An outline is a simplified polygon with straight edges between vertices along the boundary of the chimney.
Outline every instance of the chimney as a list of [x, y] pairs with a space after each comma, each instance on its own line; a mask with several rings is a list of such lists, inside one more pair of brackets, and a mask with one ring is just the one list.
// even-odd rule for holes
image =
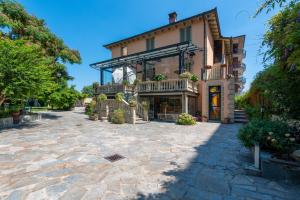
[[177, 20], [177, 13], [175, 12], [173, 12], [169, 14], [169, 21], [170, 25], [171, 23], [175, 23]]

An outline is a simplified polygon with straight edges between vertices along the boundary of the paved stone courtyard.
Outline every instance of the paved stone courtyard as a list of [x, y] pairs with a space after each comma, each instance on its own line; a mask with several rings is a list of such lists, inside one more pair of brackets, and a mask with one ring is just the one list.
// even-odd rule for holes
[[[223, 199], [299, 199], [300, 193], [300, 186], [290, 186], [258, 177], [246, 176], [243, 170], [243, 166], [248, 160], [249, 152], [240, 145], [236, 137], [240, 125], [223, 125], [215, 123], [199, 123], [193, 127], [180, 126], [169, 123], [154, 122], [134, 125], [114, 125], [97, 121], [90, 121], [79, 110], [71, 112], [53, 112], [46, 115], [44, 120], [27, 126], [0, 131], [0, 199], [30, 199], [34, 200], [45, 199], [95, 199], [108, 200], [129, 199], [146, 200], [157, 199], [161, 200], [176, 199], [188, 200]], [[116, 153], [126, 158], [112, 163], [103, 158]]]

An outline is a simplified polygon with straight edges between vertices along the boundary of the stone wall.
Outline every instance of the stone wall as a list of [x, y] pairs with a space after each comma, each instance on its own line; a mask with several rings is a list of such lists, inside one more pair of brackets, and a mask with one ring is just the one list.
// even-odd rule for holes
[[4, 118], [0, 119], [0, 129], [6, 128], [10, 128], [18, 126], [29, 122], [41, 120], [42, 119], [42, 115], [40, 114], [34, 114], [32, 115], [24, 115], [20, 116], [20, 120], [19, 123], [15, 124], [14, 125], [13, 119], [12, 117], [6, 118]]
[[135, 108], [131, 108], [127, 102], [123, 100], [122, 102], [119, 102], [113, 99], [107, 99], [109, 100], [102, 101], [97, 103], [97, 105], [96, 109], [100, 119], [102, 120], [106, 120], [110, 121], [111, 118], [114, 111], [114, 110], [121, 109], [125, 112], [125, 119], [126, 123], [134, 124], [135, 122]]

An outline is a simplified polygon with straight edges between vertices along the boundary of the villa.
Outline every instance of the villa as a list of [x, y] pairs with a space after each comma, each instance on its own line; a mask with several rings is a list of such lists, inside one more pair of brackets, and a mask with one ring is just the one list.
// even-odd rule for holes
[[[109, 98], [113, 98], [116, 93], [123, 92], [128, 100], [133, 96], [137, 97], [138, 102], [147, 101], [150, 103], [149, 118], [162, 120], [175, 119], [181, 113], [188, 113], [192, 115], [201, 117], [203, 121], [220, 121], [226, 123], [234, 122], [234, 97], [242, 90], [245, 83], [243, 76], [245, 69], [245, 64], [242, 62], [246, 55], [244, 49], [245, 35], [233, 37], [224, 37], [221, 33], [217, 9], [213, 9], [182, 20], [177, 20], [177, 12], [169, 13], [169, 24], [103, 46], [111, 51], [112, 59], [98, 62], [90, 65], [91, 67], [100, 71], [100, 84], [97, 90], [98, 94], [102, 93], [106, 94]], [[186, 71], [195, 75], [194, 79], [186, 78], [182, 78], [181, 74], [187, 74]], [[163, 80], [158, 80], [159, 75]]]

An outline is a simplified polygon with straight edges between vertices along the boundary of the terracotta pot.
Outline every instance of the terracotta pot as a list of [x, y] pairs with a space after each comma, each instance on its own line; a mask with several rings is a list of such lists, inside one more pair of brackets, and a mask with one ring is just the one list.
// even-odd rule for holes
[[18, 124], [20, 120], [20, 111], [16, 112], [13, 112], [12, 114], [13, 122], [14, 124]]

